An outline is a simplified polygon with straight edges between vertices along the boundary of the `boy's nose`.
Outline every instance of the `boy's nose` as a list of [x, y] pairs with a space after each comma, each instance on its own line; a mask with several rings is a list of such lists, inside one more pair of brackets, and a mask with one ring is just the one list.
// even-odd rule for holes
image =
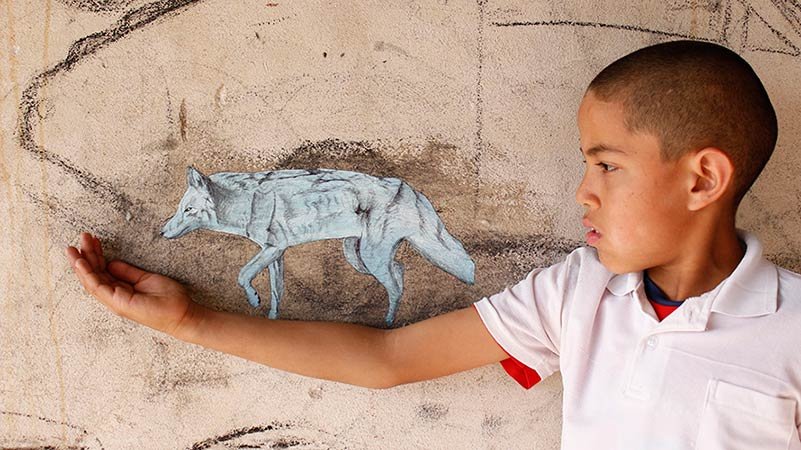
[[576, 201], [581, 205], [587, 207], [597, 207], [599, 202], [597, 196], [592, 193], [588, 185], [586, 175], [579, 185], [576, 190], [575, 197]]

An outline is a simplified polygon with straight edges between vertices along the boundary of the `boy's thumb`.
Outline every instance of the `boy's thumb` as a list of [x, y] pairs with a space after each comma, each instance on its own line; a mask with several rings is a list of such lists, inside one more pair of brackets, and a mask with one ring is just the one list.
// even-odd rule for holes
[[124, 261], [120, 260], [114, 260], [107, 263], [107, 269], [113, 276], [121, 280], [135, 285], [147, 272]]

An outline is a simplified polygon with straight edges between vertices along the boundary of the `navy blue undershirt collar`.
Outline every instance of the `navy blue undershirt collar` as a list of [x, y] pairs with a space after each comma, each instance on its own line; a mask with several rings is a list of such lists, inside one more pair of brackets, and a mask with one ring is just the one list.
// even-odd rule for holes
[[644, 289], [648, 299], [658, 304], [666, 306], [678, 306], [682, 305], [683, 301], [674, 301], [668, 298], [668, 297], [648, 276], [646, 271], [643, 271], [643, 275]]

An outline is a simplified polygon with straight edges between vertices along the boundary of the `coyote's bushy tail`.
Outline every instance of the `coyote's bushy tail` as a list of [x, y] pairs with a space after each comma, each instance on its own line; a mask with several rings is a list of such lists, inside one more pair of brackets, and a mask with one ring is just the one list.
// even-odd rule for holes
[[416, 197], [415, 205], [417, 209], [416, 213], [420, 220], [420, 225], [414, 234], [409, 235], [405, 238], [410, 244], [417, 251], [433, 264], [441, 268], [465, 283], [473, 284], [475, 265], [472, 260], [459, 241], [449, 234], [429, 200], [422, 194], [410, 188]]

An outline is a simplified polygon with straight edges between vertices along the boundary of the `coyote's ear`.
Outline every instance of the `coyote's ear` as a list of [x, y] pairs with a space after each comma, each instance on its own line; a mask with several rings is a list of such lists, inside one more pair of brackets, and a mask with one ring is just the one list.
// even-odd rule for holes
[[187, 166], [187, 185], [200, 189], [208, 190], [208, 178], [192, 166]]

